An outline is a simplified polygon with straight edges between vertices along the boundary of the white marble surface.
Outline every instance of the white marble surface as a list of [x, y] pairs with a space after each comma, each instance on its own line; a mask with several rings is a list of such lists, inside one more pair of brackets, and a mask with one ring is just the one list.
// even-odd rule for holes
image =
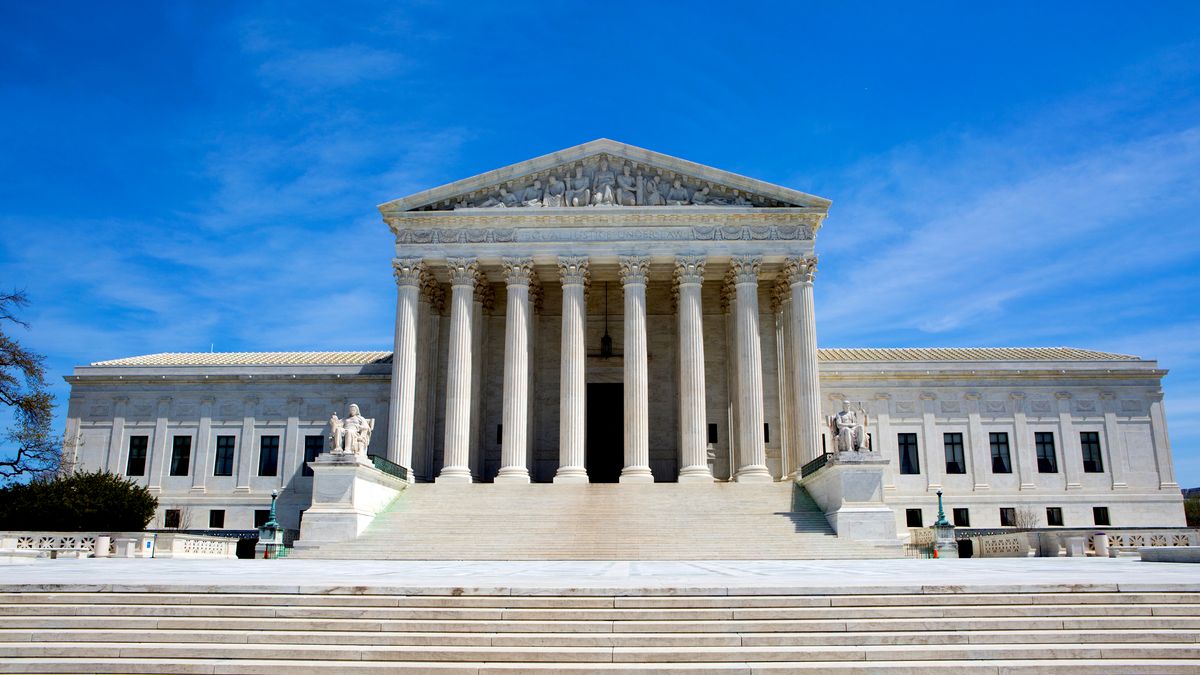
[[118, 559], [44, 560], [22, 565], [0, 565], [0, 593], [57, 585], [59, 590], [135, 590], [231, 592], [438, 593], [540, 594], [581, 595], [604, 593], [621, 595], [754, 594], [839, 594], [957, 592], [1015, 592], [1021, 590], [1128, 592], [1160, 589], [1200, 591], [1196, 565], [1180, 563], [1149, 563], [1134, 559], [1063, 559], [983, 559], [949, 560], [902, 559], [869, 561], [628, 561], [606, 562], [576, 561], [480, 562], [444, 561], [202, 560], [130, 560]]

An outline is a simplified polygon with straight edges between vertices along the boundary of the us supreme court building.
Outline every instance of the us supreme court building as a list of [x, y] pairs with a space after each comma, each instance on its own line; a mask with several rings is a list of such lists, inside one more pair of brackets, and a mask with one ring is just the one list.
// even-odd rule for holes
[[386, 203], [378, 209], [394, 236], [395, 336], [391, 351], [329, 352], [166, 353], [119, 358], [77, 367], [70, 377], [68, 436], [78, 466], [123, 474], [147, 486], [160, 499], [160, 524], [190, 512], [192, 528], [250, 529], [280, 490], [280, 521], [295, 529], [312, 495], [311, 461], [330, 448], [330, 416], [355, 404], [374, 424], [367, 451], [403, 468], [413, 482], [476, 483], [475, 490], [499, 489], [490, 483], [547, 483], [546, 489], [572, 490], [585, 483], [770, 482], [794, 480], [805, 466], [838, 449], [828, 418], [846, 406], [862, 420], [866, 449], [889, 461], [883, 473], [883, 499], [896, 513], [896, 529], [933, 524], [938, 489], [973, 527], [1008, 527], [1017, 508], [1033, 509], [1043, 526], [1182, 526], [1184, 522], [1163, 404], [1163, 371], [1153, 359], [1075, 348], [820, 348], [812, 297], [820, 279], [816, 243], [830, 200], [617, 142], [600, 139]]

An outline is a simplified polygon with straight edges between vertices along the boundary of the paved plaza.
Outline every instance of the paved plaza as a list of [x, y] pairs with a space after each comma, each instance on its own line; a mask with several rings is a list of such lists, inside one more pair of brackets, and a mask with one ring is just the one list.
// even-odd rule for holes
[[355, 593], [438, 594], [633, 594], [642, 595], [927, 593], [931, 592], [1110, 591], [1200, 590], [1200, 566], [1176, 563], [1148, 563], [1135, 559], [1037, 558], [946, 560], [908, 559], [849, 561], [484, 561], [179, 560], [171, 559], [40, 560], [26, 564], [0, 565], [0, 593], [54, 586], [54, 590]]

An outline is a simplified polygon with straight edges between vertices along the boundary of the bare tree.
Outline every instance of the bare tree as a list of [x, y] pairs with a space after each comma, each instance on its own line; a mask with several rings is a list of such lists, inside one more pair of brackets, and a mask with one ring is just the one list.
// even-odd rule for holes
[[28, 324], [17, 317], [16, 311], [28, 305], [28, 300], [23, 290], [0, 294], [0, 404], [12, 408], [13, 424], [3, 435], [3, 447], [0, 451], [0, 480], [10, 480], [20, 476], [41, 477], [54, 475], [60, 468], [62, 446], [52, 435], [53, 397], [46, 389], [44, 357], [26, 349], [16, 340], [4, 332], [4, 321], [28, 328]]
[[1035, 508], [1027, 506], [1023, 506], [1015, 509], [1013, 524], [1016, 530], [1030, 530], [1039, 527], [1039, 516], [1038, 512]]

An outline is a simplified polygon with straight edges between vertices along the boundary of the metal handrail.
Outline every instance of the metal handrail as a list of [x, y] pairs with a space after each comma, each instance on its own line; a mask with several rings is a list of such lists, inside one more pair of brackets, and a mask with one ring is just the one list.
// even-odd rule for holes
[[827, 464], [831, 453], [824, 453], [801, 467], [801, 476], [802, 478], [814, 473]]
[[383, 472], [401, 479], [407, 481], [409, 480], [409, 469], [400, 465], [394, 463], [382, 457], [375, 455], [369, 455], [370, 458], [375, 468]]

